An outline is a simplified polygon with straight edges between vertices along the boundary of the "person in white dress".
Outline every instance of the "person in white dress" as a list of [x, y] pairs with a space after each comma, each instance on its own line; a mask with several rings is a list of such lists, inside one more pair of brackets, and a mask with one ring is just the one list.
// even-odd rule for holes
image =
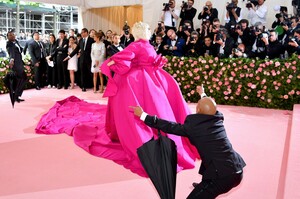
[[[78, 63], [78, 58], [77, 56], [73, 56], [72, 58], [68, 60], [68, 64], [67, 69], [69, 70], [70, 76], [70, 80], [71, 84], [69, 88], [69, 89], [73, 89], [74, 87], [75, 78], [75, 74], [73, 74], [77, 71]], [[69, 39], [69, 43], [68, 54], [69, 54], [75, 49], [77, 45], [75, 41], [76, 41], [75, 37], [74, 36], [70, 36]]]
[[103, 93], [104, 89], [103, 80], [103, 76], [100, 70], [100, 66], [101, 66], [105, 59], [105, 54], [106, 52], [105, 45], [102, 40], [102, 39], [104, 36], [104, 34], [102, 33], [96, 33], [94, 37], [95, 43], [92, 44], [91, 57], [92, 61], [91, 72], [93, 73], [93, 77], [94, 93], [96, 93], [97, 89], [97, 78], [99, 73], [100, 81], [100, 90], [99, 88], [100, 93]]

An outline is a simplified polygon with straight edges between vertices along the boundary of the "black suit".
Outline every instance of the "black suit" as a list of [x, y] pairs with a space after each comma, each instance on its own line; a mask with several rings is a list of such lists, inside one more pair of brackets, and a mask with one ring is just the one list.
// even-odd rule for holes
[[[93, 38], [89, 37], [85, 38], [82, 38], [77, 46], [72, 52], [69, 56], [72, 57], [77, 54], [80, 53], [80, 62], [79, 64], [81, 76], [81, 85], [82, 89], [84, 89], [88, 87], [92, 87], [92, 82], [91, 63], [92, 63], [91, 56], [91, 48], [93, 43], [95, 42]], [[86, 43], [85, 45], [84, 43], [84, 39]]]
[[69, 82], [69, 73], [67, 69], [67, 65], [68, 63], [66, 60], [65, 62], [63, 61], [68, 55], [68, 51], [69, 43], [68, 39], [63, 39], [61, 43], [61, 39], [57, 39], [56, 44], [55, 51], [52, 51], [50, 60], [56, 61], [57, 76], [58, 88], [60, 88], [63, 86], [65, 89], [68, 88]]
[[[47, 63], [45, 57], [46, 59], [46, 52], [45, 47], [43, 43], [39, 41], [32, 40], [32, 41], [28, 43], [28, 50], [31, 58], [32, 64], [34, 68], [35, 74], [35, 85], [38, 87], [44, 86], [46, 84], [45, 79], [46, 81], [46, 77]], [[39, 64], [37, 67], [36, 64], [39, 63]]]
[[[227, 136], [223, 123], [224, 119], [222, 113], [218, 112], [214, 115], [192, 114], [187, 116], [183, 125], [176, 123], [156, 118], [156, 116], [146, 116], [145, 122], [148, 126], [160, 129], [164, 132], [181, 136], [187, 137], [193, 145], [195, 145], [202, 160], [202, 163], [199, 172], [203, 177], [201, 182], [191, 193], [188, 198], [214, 198], [220, 194], [228, 192], [232, 188], [238, 185], [242, 178], [242, 169], [246, 164], [240, 155], [236, 152], [234, 150]], [[204, 186], [208, 186], [210, 191], [206, 191]], [[196, 196], [197, 194], [201, 195]]]
[[17, 79], [16, 86], [17, 84], [15, 94], [16, 98], [20, 97], [22, 95], [26, 81], [27, 77], [25, 72], [24, 69], [24, 64], [22, 58], [22, 48], [19, 44], [18, 41], [12, 42], [14, 41], [7, 41], [7, 45], [6, 46], [9, 57], [9, 58], [14, 60], [14, 64], [12, 68], [13, 71], [15, 71]]
[[[108, 46], [107, 51], [107, 56], [111, 57], [112, 56], [118, 52], [120, 52], [120, 51], [117, 46], [116, 46], [112, 44], [113, 45]], [[126, 47], [122, 44], [119, 45], [119, 46], [124, 49]]]

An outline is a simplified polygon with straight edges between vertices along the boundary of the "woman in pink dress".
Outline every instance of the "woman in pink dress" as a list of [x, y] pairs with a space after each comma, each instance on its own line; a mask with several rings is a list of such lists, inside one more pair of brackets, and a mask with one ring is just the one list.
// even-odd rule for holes
[[[90, 153], [97, 156], [110, 159], [120, 164], [134, 172], [142, 176], [147, 176], [137, 156], [137, 148], [152, 138], [157, 136], [157, 131], [148, 127], [136, 117], [132, 113], [130, 106], [142, 106], [147, 113], [176, 122], [183, 123], [186, 116], [190, 112], [177, 83], [172, 76], [162, 69], [167, 60], [157, 55], [152, 45], [150, 45], [149, 40], [151, 33], [149, 26], [144, 23], [140, 22], [135, 24], [132, 31], [136, 41], [132, 43], [122, 51], [114, 55], [104, 62], [101, 67], [101, 71], [108, 76], [108, 83], [103, 96], [108, 98], [108, 106], [99, 105], [99, 117], [91, 117], [88, 112], [84, 114], [90, 118], [85, 118], [84, 121], [95, 118], [102, 121], [97, 122], [94, 134], [92, 131], [91, 124], [88, 120], [88, 127], [84, 128], [84, 123], [80, 123], [79, 127], [75, 129], [70, 127], [66, 130], [71, 129], [69, 134], [74, 136], [75, 142]], [[167, 136], [176, 142], [177, 147], [178, 159], [177, 171], [194, 168], [194, 163], [197, 156], [196, 150], [190, 143], [188, 139], [171, 134]], [[49, 128], [49, 115], [43, 117], [37, 128], [37, 133], [48, 133], [44, 130]], [[69, 100], [58, 102], [57, 106], [60, 110]], [[57, 118], [58, 112], [57, 107], [52, 114]], [[85, 101], [82, 108], [87, 109], [88, 105]], [[75, 100], [75, 106], [77, 107], [80, 102]], [[106, 118], [102, 113], [106, 109]], [[68, 111], [73, 111], [69, 108], [64, 108]], [[75, 108], [76, 114], [80, 108]], [[51, 125], [56, 122], [51, 121]], [[56, 125], [55, 128], [61, 128]]]

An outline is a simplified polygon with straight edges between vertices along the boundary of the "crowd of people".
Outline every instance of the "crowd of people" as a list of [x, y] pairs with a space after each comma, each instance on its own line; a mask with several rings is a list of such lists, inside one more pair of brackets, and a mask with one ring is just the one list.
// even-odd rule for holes
[[[226, 5], [225, 24], [221, 24], [218, 14], [218, 10], [214, 8], [211, 1], [206, 1], [202, 10], [198, 13], [198, 18], [202, 23], [200, 27], [195, 27], [193, 22], [198, 10], [193, 7], [195, 0], [190, 0], [182, 2], [181, 9], [177, 9], [175, 0], [169, 0], [168, 3], [163, 4], [161, 19], [158, 23], [153, 32], [150, 42], [158, 54], [176, 56], [187, 56], [191, 57], [208, 56], [223, 58], [249, 57], [250, 58], [258, 57], [262, 59], [286, 58], [294, 53], [300, 53], [300, 28], [299, 17], [295, 16], [289, 17], [286, 7], [281, 7], [275, 17], [276, 19], [269, 30], [266, 21], [268, 10], [264, 0], [250, 1], [245, 8], [238, 7], [238, 0], [233, 0]], [[104, 33], [102, 30], [97, 31], [93, 29], [89, 30], [83, 28], [80, 33], [75, 33], [74, 29], [70, 29], [68, 33], [61, 29], [58, 34], [58, 39], [55, 34], [44, 35], [34, 32], [31, 36], [23, 34], [21, 39], [27, 38], [24, 48], [23, 53], [31, 56], [35, 74], [35, 86], [38, 91], [43, 87], [62, 89], [72, 89], [77, 85], [81, 86], [82, 91], [86, 91], [86, 88], [93, 88], [93, 92], [103, 92], [106, 79], [103, 76], [100, 69], [101, 64], [105, 59], [122, 50], [135, 40], [130, 31], [130, 27], [126, 24], [120, 33], [109, 30]], [[5, 40], [1, 36], [0, 56], [7, 56], [3, 42]], [[248, 9], [248, 19], [242, 18], [243, 9]]]

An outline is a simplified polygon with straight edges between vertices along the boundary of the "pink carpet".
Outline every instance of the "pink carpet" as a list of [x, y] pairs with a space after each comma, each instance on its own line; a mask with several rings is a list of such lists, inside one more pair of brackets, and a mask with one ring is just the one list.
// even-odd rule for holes
[[[127, 199], [154, 199], [159, 198], [150, 180], [139, 176], [111, 161], [93, 156], [87, 153], [73, 143], [73, 139], [64, 134], [56, 135], [36, 135], [34, 129], [41, 116], [57, 101], [73, 95], [90, 102], [106, 104], [108, 100], [102, 99], [100, 93], [95, 94], [90, 90], [84, 94], [79, 88], [72, 90], [41, 89], [41, 91], [33, 90], [26, 90], [23, 96], [26, 101], [21, 103], [17, 103], [12, 110], [8, 95], [0, 95], [1, 112], [0, 149], [0, 199], [100, 199], [114, 199], [118, 198]], [[300, 184], [300, 160], [299, 156], [300, 148], [300, 105], [295, 105], [294, 111], [228, 106], [218, 106], [219, 110], [223, 112], [228, 135], [234, 147], [242, 156], [247, 164], [244, 171], [244, 178], [241, 184], [229, 193], [217, 198], [244, 199], [300, 199], [300, 193], [297, 189]], [[201, 177], [197, 173], [201, 161], [197, 161], [195, 169], [180, 172], [177, 176], [177, 182], [176, 199], [185, 199], [191, 190], [191, 183], [200, 181]], [[195, 111], [195, 104], [190, 104], [191, 111]]]

